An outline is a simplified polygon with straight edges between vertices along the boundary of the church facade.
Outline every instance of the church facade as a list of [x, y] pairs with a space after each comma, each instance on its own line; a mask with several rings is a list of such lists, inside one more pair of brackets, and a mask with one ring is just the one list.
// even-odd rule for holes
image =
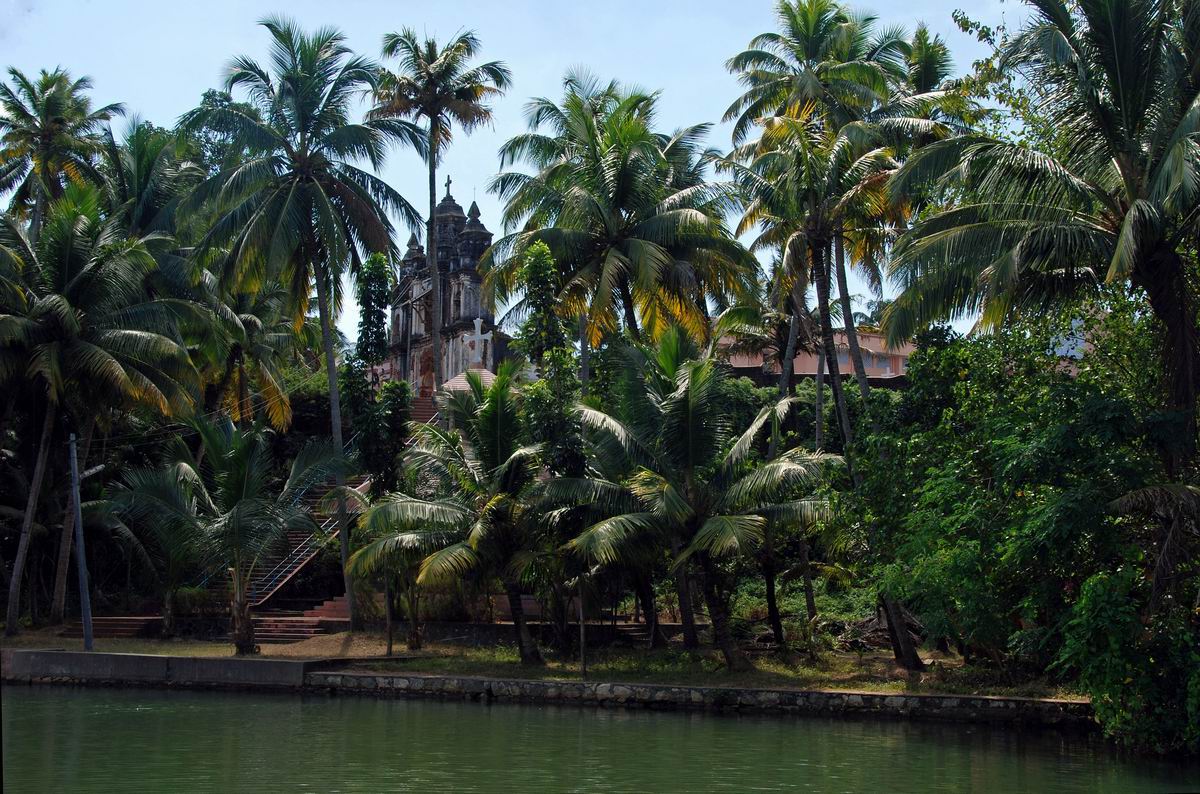
[[[442, 300], [442, 380], [448, 381], [469, 369], [493, 369], [507, 354], [508, 337], [496, 327], [493, 314], [484, 306], [478, 264], [481, 256], [491, 243], [492, 235], [481, 222], [478, 206], [474, 201], [466, 214], [450, 194], [448, 178], [446, 195], [435, 208], [438, 265]], [[409, 241], [392, 295], [389, 328], [389, 357], [378, 369], [382, 377], [408, 380], [417, 398], [432, 398], [434, 391], [433, 347], [431, 334], [432, 298], [430, 275], [425, 252], [414, 235]]]

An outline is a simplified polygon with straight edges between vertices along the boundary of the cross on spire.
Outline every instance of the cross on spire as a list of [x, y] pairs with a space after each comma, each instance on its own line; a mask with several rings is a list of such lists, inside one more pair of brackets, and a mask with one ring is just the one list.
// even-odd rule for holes
[[445, 184], [447, 197], [450, 193], [450, 189], [452, 181], [451, 176], [447, 175]]

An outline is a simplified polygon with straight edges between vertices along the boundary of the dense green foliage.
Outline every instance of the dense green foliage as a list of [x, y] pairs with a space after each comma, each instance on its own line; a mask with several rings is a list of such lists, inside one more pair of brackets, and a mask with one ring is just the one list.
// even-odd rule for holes
[[[471, 31], [440, 44], [405, 29], [382, 38], [395, 72], [349, 49], [341, 32], [266, 18], [267, 60], [232, 59], [222, 90], [208, 90], [171, 130], [132, 116], [118, 134], [107, 126], [124, 107], [92, 108], [89, 81], [58, 70], [0, 80], [0, 342], [0, 567], [7, 589], [5, 632], [62, 622], [74, 607], [68, 586], [75, 519], [66, 438], [76, 435], [86, 547], [98, 610], [162, 610], [167, 630], [201, 602], [226, 601], [238, 651], [254, 651], [249, 595], [256, 567], [275, 566], [296, 528], [320, 549], [290, 587], [306, 597], [348, 593], [353, 629], [382, 589], [388, 626], [403, 612], [412, 649], [429, 617], [490, 618], [505, 603], [523, 664], [544, 658], [524, 610], [533, 596], [559, 655], [584, 651], [570, 620], [642, 614], [650, 648], [666, 646], [670, 621], [690, 654], [710, 642], [709, 667], [747, 668], [754, 648], [776, 654], [775, 664], [888, 651], [908, 676], [931, 675], [930, 662], [1007, 684], [1087, 693], [1107, 734], [1129, 746], [1164, 752], [1200, 749], [1200, 480], [1196, 415], [1200, 376], [1200, 77], [1200, 3], [1195, 0], [1038, 0], [1016, 34], [954, 17], [990, 48], [969, 74], [954, 77], [948, 45], [922, 25], [910, 34], [833, 0], [777, 0], [775, 26], [725, 62], [742, 86], [725, 115], [734, 126], [728, 150], [709, 149], [707, 122], [664, 132], [660, 94], [571, 70], [559, 99], [533, 98], [526, 107], [527, 131], [503, 142], [491, 190], [503, 201], [505, 233], [480, 259], [485, 295], [515, 334], [495, 374], [468, 372], [465, 390], [437, 392], [438, 421], [418, 424], [409, 385], [382, 377], [397, 363], [387, 335], [399, 222], [425, 231], [429, 268], [439, 276], [435, 180], [453, 134], [485, 128], [511, 76], [502, 61], [475, 62], [482, 45]], [[429, 212], [424, 216], [377, 174], [392, 146], [412, 147], [427, 163]], [[897, 389], [876, 388], [861, 332], [916, 346]], [[442, 359], [441, 277], [431, 279], [425, 316], [440, 387]], [[335, 331], [348, 282], [362, 315], [352, 344]], [[792, 371], [801, 354], [816, 354], [820, 378]], [[856, 306], [847, 277], [855, 271], [873, 294]], [[979, 332], [960, 337], [941, 323], [970, 318]]]

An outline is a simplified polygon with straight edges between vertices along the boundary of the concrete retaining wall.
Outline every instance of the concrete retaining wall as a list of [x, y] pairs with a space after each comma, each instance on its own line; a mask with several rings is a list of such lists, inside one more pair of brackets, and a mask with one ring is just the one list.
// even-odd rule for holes
[[38, 681], [85, 683], [115, 683], [282, 688], [298, 688], [303, 687], [305, 672], [323, 664], [297, 660], [212, 657], [175, 657], [158, 655], [4, 649], [0, 656], [0, 675], [7, 681], [33, 682]]
[[1034, 725], [1092, 727], [1092, 709], [1086, 701], [1050, 700], [1006, 697], [922, 695], [857, 692], [719, 688], [610, 683], [509, 680], [469, 677], [382, 674], [318, 671], [306, 675], [306, 689], [382, 697], [427, 697], [489, 701], [584, 704], [621, 707], [806, 714], [830, 716], [859, 716]]
[[0, 649], [0, 678], [14, 682], [241, 688], [392, 697], [425, 697], [482, 701], [572, 704], [611, 707], [726, 711], [996, 723], [1088, 728], [1094, 726], [1091, 705], [1085, 701], [976, 696], [897, 694], [863, 692], [725, 688], [591, 682], [539, 681], [474, 677], [341, 671], [338, 666], [350, 660], [305, 660], [175, 657], [151, 655]]

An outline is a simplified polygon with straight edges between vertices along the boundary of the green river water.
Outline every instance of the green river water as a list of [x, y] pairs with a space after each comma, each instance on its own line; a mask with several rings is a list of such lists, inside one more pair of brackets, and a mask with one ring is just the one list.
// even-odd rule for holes
[[972, 726], [798, 718], [758, 717], [366, 698], [9, 685], [1, 690], [4, 792], [279, 791], [353, 791], [676, 792], [804, 790], [838, 792], [1151, 792], [1200, 791], [1200, 768], [1181, 761], [1166, 762], [1121, 756], [1096, 739], [1038, 731], [995, 730]]

